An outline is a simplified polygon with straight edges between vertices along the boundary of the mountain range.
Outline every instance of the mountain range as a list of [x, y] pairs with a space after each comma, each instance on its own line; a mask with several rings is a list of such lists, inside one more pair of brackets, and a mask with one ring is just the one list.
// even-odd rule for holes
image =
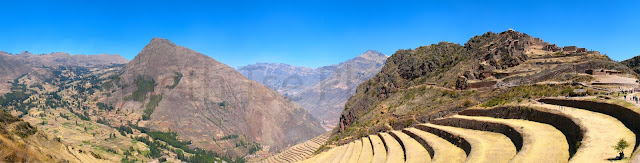
[[129, 61], [117, 54], [111, 55], [106, 54], [92, 55], [71, 55], [67, 53], [58, 52], [47, 54], [34, 55], [27, 51], [17, 54], [11, 54], [6, 52], [0, 51], [0, 82], [0, 94], [8, 93], [10, 86], [6, 81], [12, 80], [22, 75], [35, 70], [34, 69], [61, 66], [105, 66], [121, 64], [125, 64]]
[[[581, 89], [594, 96], [617, 91], [623, 87], [637, 85], [639, 57], [617, 62], [598, 52], [572, 46], [560, 47], [524, 33], [510, 30], [498, 33], [488, 32], [471, 38], [463, 44], [445, 42], [396, 51], [391, 57], [371, 50], [342, 63], [316, 68], [298, 67], [277, 63], [259, 63], [234, 69], [208, 56], [161, 38], [153, 38], [130, 62], [118, 55], [72, 55], [65, 53], [56, 53], [36, 55], [26, 52], [15, 55], [0, 51], [0, 136], [0, 160], [12, 162], [190, 162], [240, 162], [253, 158], [257, 160], [274, 152], [285, 151], [279, 156], [296, 157], [296, 152], [304, 152], [306, 157], [340, 145], [344, 145], [368, 135], [411, 127], [454, 114], [471, 107], [489, 107], [530, 102], [535, 98], [578, 95]], [[595, 70], [605, 70], [618, 75], [593, 75]]]
[[321, 120], [324, 128], [328, 130], [332, 129], [338, 122], [340, 112], [342, 111], [346, 102], [351, 95], [355, 94], [355, 90], [360, 83], [367, 80], [380, 71], [388, 56], [374, 50], [370, 50], [354, 58], [338, 64], [320, 67], [315, 69], [304, 67], [295, 67], [290, 65], [279, 63], [259, 63], [242, 67], [238, 69], [243, 75], [252, 80], [257, 81], [272, 89], [276, 90], [302, 106], [314, 116]]

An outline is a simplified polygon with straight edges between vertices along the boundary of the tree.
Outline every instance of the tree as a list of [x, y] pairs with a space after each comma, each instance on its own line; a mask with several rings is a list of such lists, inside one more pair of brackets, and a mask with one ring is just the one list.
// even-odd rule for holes
[[624, 153], [623, 153], [625, 148], [629, 147], [628, 141], [627, 143], [624, 139], [620, 139], [620, 140], [614, 148], [618, 153], [619, 151], [620, 157], [619, 155], [620, 159], [624, 158]]

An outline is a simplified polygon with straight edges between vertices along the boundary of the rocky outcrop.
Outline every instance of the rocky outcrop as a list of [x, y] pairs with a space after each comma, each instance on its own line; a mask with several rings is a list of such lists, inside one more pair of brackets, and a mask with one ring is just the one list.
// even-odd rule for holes
[[[248, 80], [234, 69], [205, 55], [184, 47], [175, 44], [166, 39], [154, 38], [126, 67], [120, 77], [120, 85], [130, 85], [114, 93], [109, 101], [122, 110], [132, 110], [136, 114], [150, 111], [150, 120], [137, 123], [155, 130], [165, 131], [169, 130], [177, 132], [182, 138], [195, 142], [194, 146], [219, 152], [224, 149], [235, 148], [232, 143], [230, 147], [214, 143], [213, 139], [231, 135], [243, 135], [251, 141], [257, 142], [273, 151], [284, 149], [288, 146], [307, 140], [323, 133], [319, 121], [298, 105], [288, 100], [283, 96], [257, 82]], [[155, 96], [157, 107], [144, 111], [151, 102]], [[248, 151], [225, 151], [235, 155], [244, 155]], [[142, 98], [133, 98], [134, 94], [142, 95]], [[152, 89], [147, 88], [143, 91], [143, 85]]]
[[470, 56], [473, 56], [476, 66], [470, 71], [474, 74], [466, 74], [468, 79], [474, 80], [475, 79], [484, 79], [490, 76], [491, 72], [496, 69], [505, 69], [519, 65], [528, 59], [528, 58], [525, 52], [530, 50], [530, 47], [534, 45], [541, 46], [545, 43], [540, 39], [516, 31], [510, 30], [498, 34], [490, 32], [471, 38], [465, 45], [465, 49]]

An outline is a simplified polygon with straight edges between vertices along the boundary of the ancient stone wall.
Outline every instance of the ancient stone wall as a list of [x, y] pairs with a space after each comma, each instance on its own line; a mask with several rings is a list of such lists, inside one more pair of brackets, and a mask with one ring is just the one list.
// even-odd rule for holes
[[434, 124], [449, 126], [459, 127], [468, 129], [486, 131], [500, 133], [508, 137], [512, 141], [515, 146], [517, 151], [520, 151], [523, 145], [523, 139], [522, 135], [513, 128], [507, 125], [501, 124], [500, 123], [486, 122], [472, 120], [459, 118], [448, 118], [444, 119], [440, 119], [430, 122]]
[[442, 138], [459, 147], [463, 150], [464, 150], [468, 157], [469, 153], [470, 155], [471, 150], [471, 146], [469, 142], [463, 138], [449, 133], [445, 131], [431, 127], [422, 125], [416, 125], [415, 128], [431, 133]]
[[[434, 150], [427, 142], [417, 135], [411, 132], [404, 130], [401, 131], [406, 134], [412, 138], [420, 143], [428, 152], [432, 159], [434, 156]], [[394, 135], [396, 134], [391, 134], [395, 137], [396, 137], [398, 137]], [[397, 139], [399, 138], [395, 138]]]
[[469, 88], [475, 88], [490, 87], [496, 84], [498, 82], [496, 81], [481, 81], [479, 82], [469, 82], [468, 85]]

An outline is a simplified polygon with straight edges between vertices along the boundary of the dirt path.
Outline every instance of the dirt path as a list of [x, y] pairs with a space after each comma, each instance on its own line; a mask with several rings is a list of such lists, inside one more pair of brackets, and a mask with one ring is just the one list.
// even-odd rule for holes
[[[580, 126], [584, 131], [584, 136], [580, 146], [575, 154], [571, 159], [570, 162], [609, 162], [607, 159], [613, 158], [619, 154], [612, 148], [620, 139], [624, 139], [631, 144], [635, 144], [635, 134], [619, 121], [617, 119], [607, 115], [576, 108], [545, 104], [533, 104], [531, 105], [551, 109], [558, 110], [570, 116], [571, 119], [577, 119]], [[632, 154], [633, 148], [628, 148], [623, 152]]]
[[549, 163], [556, 162], [567, 162], [569, 159], [569, 146], [563, 133], [552, 126], [547, 124], [518, 119], [503, 119], [487, 117], [469, 116], [456, 115], [452, 118], [457, 118], [504, 124], [512, 127], [522, 135], [523, 139], [523, 144], [522, 148], [510, 162], [528, 162], [532, 163], [543, 162]]

